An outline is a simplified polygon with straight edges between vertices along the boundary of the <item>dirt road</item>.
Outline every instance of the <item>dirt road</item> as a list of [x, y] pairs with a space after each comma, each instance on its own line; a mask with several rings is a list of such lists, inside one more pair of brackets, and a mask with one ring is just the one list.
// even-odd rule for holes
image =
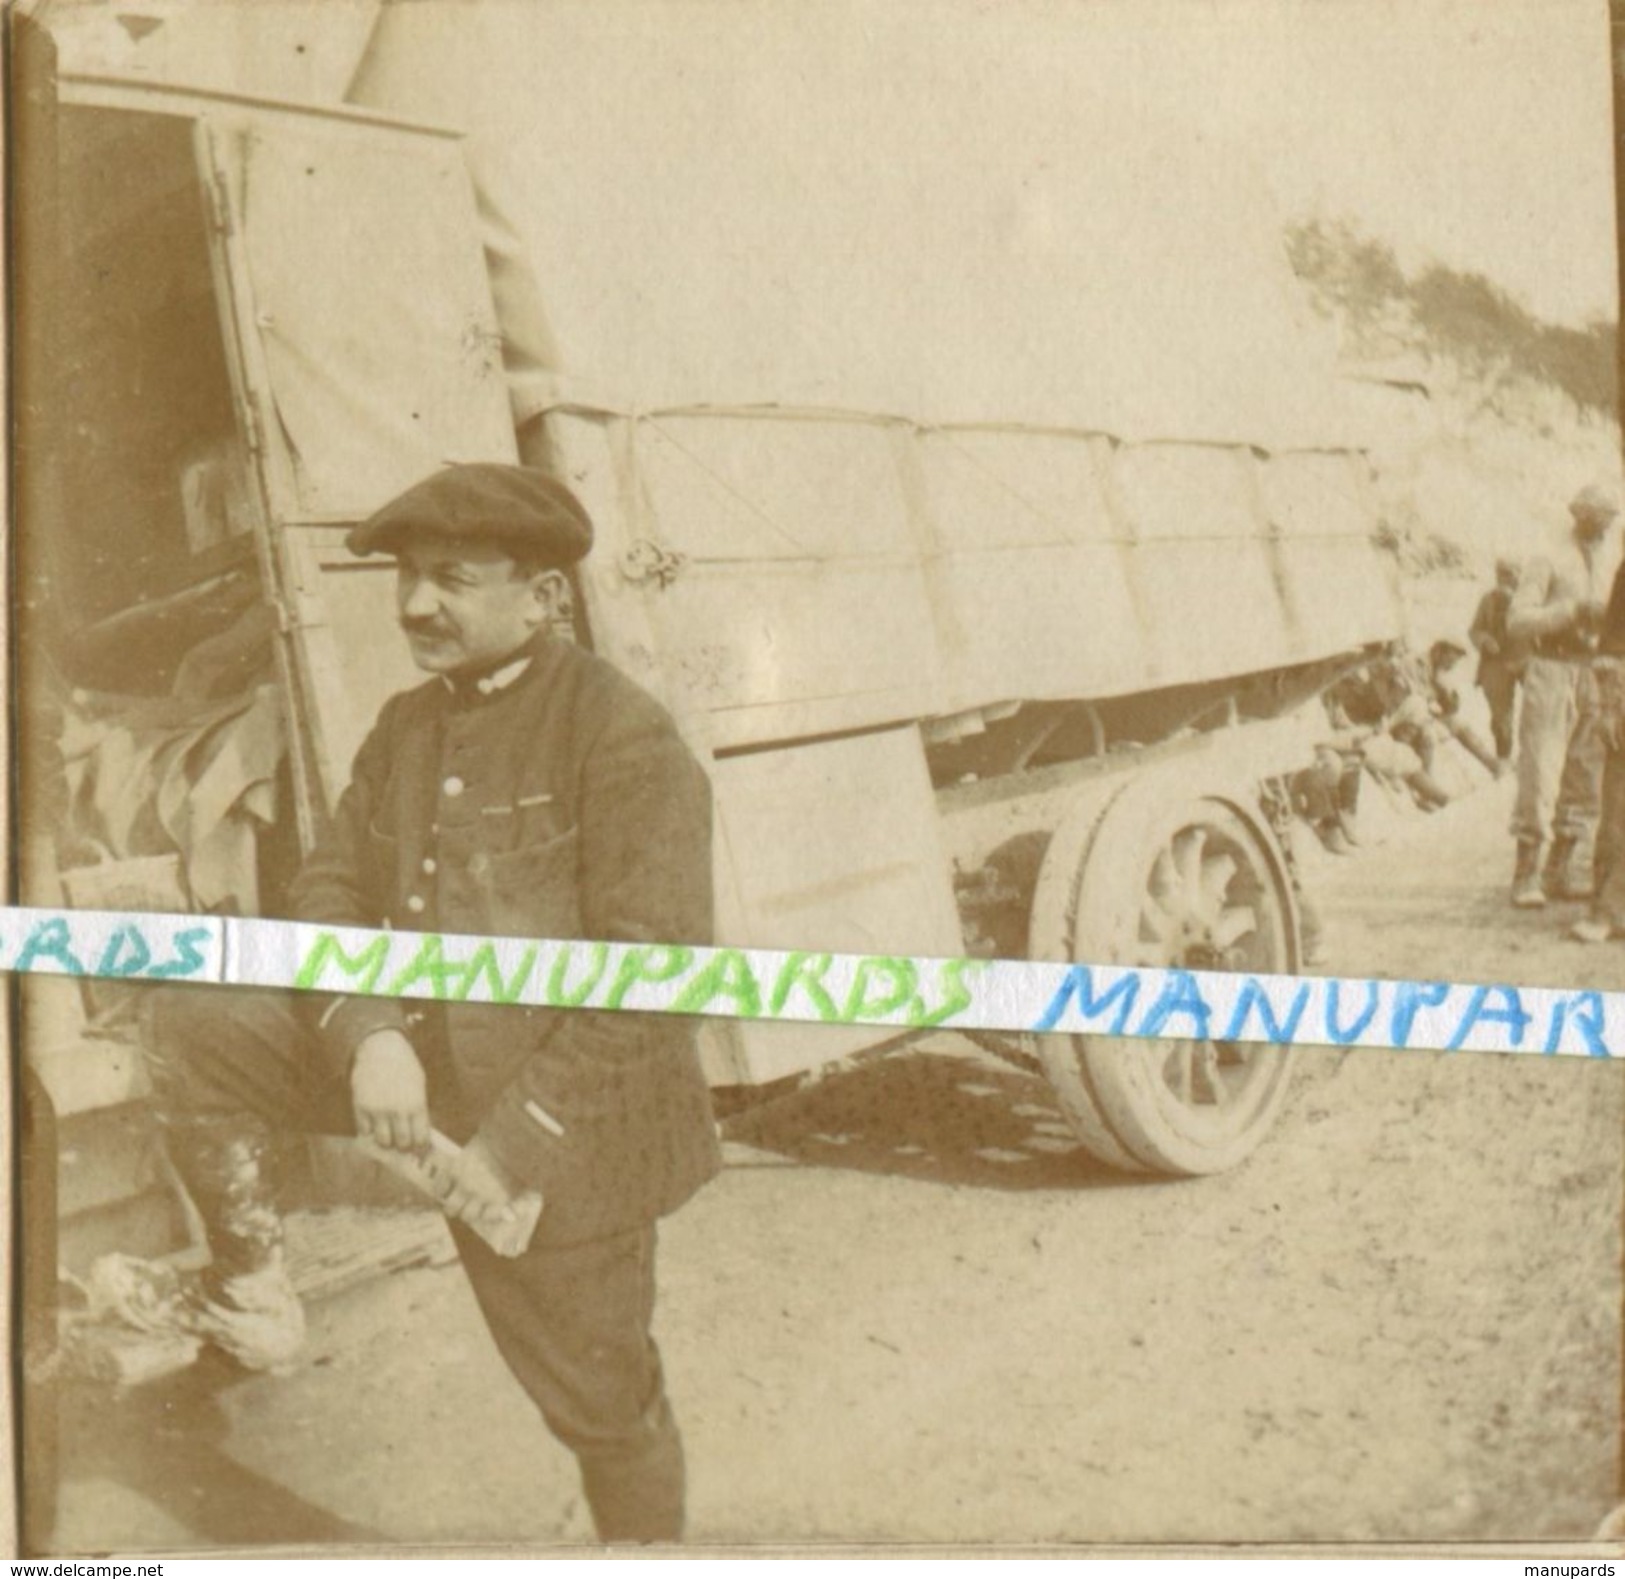
[[[1181, 1541], [1490, 1539], [1585, 1536], [1618, 1497], [1620, 1218], [1625, 1072], [1618, 1064], [1304, 1049], [1294, 1096], [1272, 1141], [1237, 1174], [1189, 1183], [1123, 1181], [1077, 1152], [1042, 1083], [946, 1035], [730, 1119], [727, 1173], [664, 1229], [660, 1335], [690, 1454], [692, 1536], [699, 1541]], [[455, 1266], [402, 1273], [328, 1302], [315, 1311], [313, 1361], [293, 1377], [246, 1379], [204, 1367], [119, 1406], [70, 1403], [58, 1547], [73, 1550], [301, 1540], [554, 1542], [588, 1535], [571, 1471], [493, 1355]], [[1497, 787], [1318, 873], [1331, 933], [1327, 970], [1625, 986], [1625, 948], [1586, 951], [1559, 939], [1560, 912], [1518, 916], [1505, 907], [1505, 792]]]

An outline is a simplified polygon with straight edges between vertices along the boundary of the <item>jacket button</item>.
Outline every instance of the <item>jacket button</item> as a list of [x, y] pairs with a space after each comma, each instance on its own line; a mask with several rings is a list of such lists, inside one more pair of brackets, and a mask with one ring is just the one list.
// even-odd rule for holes
[[437, 864], [434, 858], [430, 857], [426, 857], [422, 862], [421, 869], [425, 875], [433, 875], [437, 869]]
[[454, 774], [444, 780], [442, 786], [443, 793], [449, 797], [456, 797], [462, 794], [466, 786], [463, 780]]
[[488, 869], [490, 864], [489, 857], [483, 852], [478, 852], [471, 857], [468, 864], [470, 874], [479, 875], [485, 873]]
[[419, 896], [413, 895], [408, 897], [406, 904], [408, 910], [416, 915], [425, 911], [425, 901]]

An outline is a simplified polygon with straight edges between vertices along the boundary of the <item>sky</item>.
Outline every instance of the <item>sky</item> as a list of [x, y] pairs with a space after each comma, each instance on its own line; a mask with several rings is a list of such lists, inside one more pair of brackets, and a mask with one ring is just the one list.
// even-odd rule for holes
[[[1013, 381], [1090, 353], [1108, 320], [1163, 324], [1162, 349], [1212, 338], [1226, 311], [1255, 335], [1264, 319], [1232, 307], [1247, 258], [1259, 265], [1287, 218], [1348, 217], [1414, 264], [1432, 258], [1489, 275], [1545, 318], [1573, 323], [1616, 312], [1606, 13], [1599, 0], [734, 0], [486, 0], [476, 116], [510, 154], [517, 204], [568, 359], [617, 383], [651, 384], [651, 344], [696, 387], [930, 408], [947, 392], [980, 381], [991, 405], [1012, 415]], [[1140, 354], [1132, 334], [1106, 360]]]
[[[1409, 252], [1489, 273], [1546, 317], [1569, 322], [1616, 311], [1606, 7], [1572, 0], [1331, 0], [1287, 6], [1228, 3], [1161, 9], [1201, 13], [1214, 56], [1233, 62], [1212, 102], [1214, 121], [1245, 139], [1265, 160], [1288, 208], [1350, 213]], [[1200, 64], [1201, 49], [1183, 48], [1164, 58], [1166, 90], [1180, 96], [1214, 80]], [[1260, 92], [1255, 80], [1267, 62], [1267, 84]]]

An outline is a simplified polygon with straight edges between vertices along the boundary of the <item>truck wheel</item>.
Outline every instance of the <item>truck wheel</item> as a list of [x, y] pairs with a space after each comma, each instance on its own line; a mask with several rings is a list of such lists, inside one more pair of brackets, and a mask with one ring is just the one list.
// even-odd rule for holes
[[[1292, 974], [1299, 964], [1296, 908], [1284, 858], [1272, 833], [1243, 796], [1193, 794], [1168, 774], [1129, 784], [1102, 812], [1090, 812], [1056, 831], [1035, 891], [1031, 943], [1035, 959]], [[1180, 1175], [1215, 1173], [1237, 1165], [1261, 1142], [1279, 1111], [1290, 1080], [1291, 1048], [1204, 1041], [1050, 1035], [1036, 1037], [1040, 1060], [1069, 1121], [1090, 1153], [1122, 1169]]]

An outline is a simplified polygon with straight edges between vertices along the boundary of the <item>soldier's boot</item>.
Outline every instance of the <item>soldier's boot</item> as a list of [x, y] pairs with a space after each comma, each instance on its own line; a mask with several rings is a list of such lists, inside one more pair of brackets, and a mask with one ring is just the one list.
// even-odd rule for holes
[[1608, 918], [1593, 915], [1576, 922], [1569, 928], [1568, 935], [1572, 940], [1591, 945], [1604, 943], [1612, 940], [1620, 935]]
[[1545, 905], [1547, 897], [1540, 879], [1542, 840], [1519, 839], [1516, 848], [1515, 866], [1511, 891], [1511, 903], [1518, 908], [1538, 908]]
[[214, 1257], [190, 1296], [190, 1327], [251, 1370], [273, 1370], [291, 1366], [305, 1345], [304, 1309], [286, 1268], [283, 1222], [274, 1197], [268, 1166], [269, 1130], [256, 1119], [237, 1117], [171, 1119], [166, 1125], [169, 1155], [199, 1213]]
[[1542, 876], [1542, 888], [1548, 898], [1559, 900], [1584, 900], [1593, 897], [1595, 884], [1576, 871], [1574, 858], [1579, 842], [1574, 835], [1559, 835], [1554, 838]]

